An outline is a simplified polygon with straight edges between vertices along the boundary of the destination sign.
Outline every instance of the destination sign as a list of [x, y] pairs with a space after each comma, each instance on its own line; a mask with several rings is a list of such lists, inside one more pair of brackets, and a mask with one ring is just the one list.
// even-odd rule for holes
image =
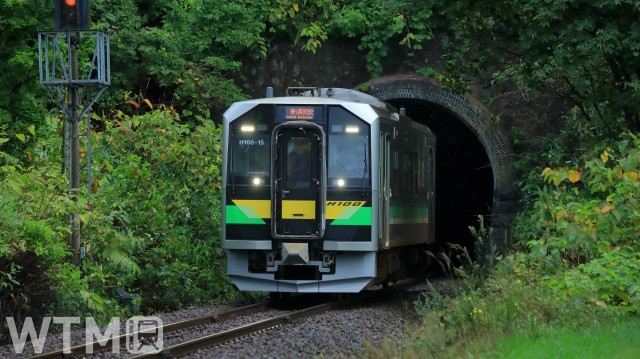
[[315, 120], [315, 107], [290, 106], [285, 106], [285, 120]]
[[276, 111], [275, 122], [280, 123], [290, 121], [307, 121], [319, 124], [323, 124], [325, 119], [324, 112], [324, 106], [320, 105], [300, 104], [296, 105], [292, 104], [288, 104], [284, 105], [276, 105]]

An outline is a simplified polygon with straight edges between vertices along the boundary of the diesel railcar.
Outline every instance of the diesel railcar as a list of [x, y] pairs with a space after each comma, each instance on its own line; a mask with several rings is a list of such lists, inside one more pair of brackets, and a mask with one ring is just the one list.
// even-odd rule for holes
[[410, 119], [390, 106], [369, 95], [352, 90], [333, 88], [296, 88], [288, 90], [287, 96], [262, 98], [234, 103], [223, 115], [223, 141], [222, 245], [228, 256], [227, 273], [235, 285], [242, 291], [353, 293], [373, 284], [388, 283], [402, 278], [424, 264], [426, 247], [434, 241], [435, 162], [436, 140], [429, 128]]

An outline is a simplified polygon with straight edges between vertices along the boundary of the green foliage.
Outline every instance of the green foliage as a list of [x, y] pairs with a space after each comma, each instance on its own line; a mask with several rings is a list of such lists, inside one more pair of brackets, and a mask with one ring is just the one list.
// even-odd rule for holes
[[421, 50], [425, 42], [432, 39], [433, 35], [429, 22], [432, 14], [430, 1], [417, 6], [412, 2], [406, 1], [381, 1], [374, 4], [366, 1], [355, 1], [343, 7], [331, 17], [328, 27], [341, 36], [353, 37], [355, 35], [360, 37], [359, 49], [366, 51], [367, 61], [367, 68], [373, 77], [381, 76], [383, 70], [382, 61], [389, 53], [390, 45], [396, 43], [407, 49], [410, 56], [417, 50]]
[[[421, 75], [435, 79], [446, 89], [455, 93], [464, 93], [470, 90], [469, 81], [462, 77], [458, 74], [452, 72], [451, 70], [443, 72], [440, 72], [431, 67], [421, 67], [416, 70]], [[455, 67], [448, 61], [446, 61], [448, 67]]]
[[415, 303], [416, 310], [423, 320], [417, 328], [410, 328], [406, 339], [401, 346], [388, 346], [380, 350], [370, 348], [364, 357], [450, 358], [455, 357], [500, 357], [504, 354], [500, 344], [514, 336], [538, 338], [559, 330], [571, 332], [579, 331], [595, 324], [607, 327], [616, 321], [618, 316], [599, 307], [587, 305], [564, 305], [556, 300], [550, 288], [538, 277], [536, 272], [526, 266], [520, 255], [515, 254], [497, 262], [497, 270], [486, 278], [483, 286], [479, 288], [469, 288], [466, 281], [443, 283], [438, 283], [438, 287], [444, 287], [444, 295], [433, 286], [423, 298]]
[[[257, 8], [243, 6], [241, 2], [228, 2], [217, 0], [204, 0], [184, 2], [176, 6], [174, 1], [135, 1], [130, 0], [112, 1], [103, 0], [92, 2], [95, 28], [112, 34], [111, 45], [113, 82], [117, 90], [105, 95], [107, 107], [113, 107], [120, 103], [120, 96], [123, 91], [133, 91], [139, 103], [144, 99], [150, 99], [153, 103], [170, 105], [184, 113], [185, 117], [194, 116], [211, 117], [211, 109], [219, 111], [234, 101], [243, 98], [240, 88], [232, 80], [233, 73], [239, 69], [238, 57], [247, 53], [265, 53], [263, 37], [264, 25]], [[128, 113], [131, 109], [124, 107]]]
[[[415, 304], [423, 324], [409, 330], [408, 338], [401, 347], [386, 343], [381, 349], [368, 348], [365, 357], [428, 357], [439, 358], [462, 357], [520, 357], [524, 340], [527, 353], [550, 355], [556, 353], [584, 353], [583, 342], [575, 342], [575, 337], [588, 338], [592, 332], [618, 332], [608, 339], [625, 344], [633, 336], [617, 328], [631, 327], [637, 332], [637, 315], [640, 311], [640, 289], [637, 278], [640, 267], [638, 240], [640, 213], [638, 203], [640, 196], [640, 137], [629, 132], [623, 133], [617, 141], [596, 141], [586, 132], [578, 143], [572, 125], [558, 138], [548, 141], [549, 151], [536, 159], [548, 163], [546, 169], [532, 171], [528, 179], [521, 182], [524, 187], [527, 206], [516, 221], [515, 232], [521, 251], [490, 258], [485, 263], [497, 262], [496, 271], [479, 271], [483, 262], [465, 261], [464, 251], [457, 257], [463, 265], [455, 268], [452, 254], [435, 256], [444, 268], [460, 279], [458, 283], [446, 285], [445, 296], [432, 287], [431, 292]], [[611, 348], [609, 341], [589, 342], [594, 346], [589, 351], [624, 357], [636, 351]], [[480, 222], [480, 227], [472, 230], [479, 243], [490, 237]], [[541, 351], [531, 351], [533, 341]], [[459, 294], [450, 294], [455, 287], [459, 288]]]
[[279, 39], [293, 39], [296, 43], [303, 42], [302, 48], [315, 53], [328, 38], [336, 37], [359, 38], [359, 49], [365, 51], [367, 60], [367, 67], [374, 78], [382, 74], [382, 59], [388, 55], [392, 45], [397, 44], [406, 49], [411, 54], [417, 50], [421, 50], [424, 43], [433, 37], [429, 23], [432, 13], [429, 1], [418, 6], [409, 1], [379, 1], [375, 2], [358, 0], [331, 1], [327, 0], [318, 1], [304, 0], [273, 0], [268, 17], [269, 25], [267, 29]]
[[[112, 286], [121, 271], [110, 269], [108, 274], [102, 273], [102, 268], [118, 268], [122, 265], [112, 256], [96, 256], [96, 265], [100, 270], [96, 271], [85, 263], [84, 271], [68, 263], [71, 253], [68, 241], [70, 234], [69, 213], [85, 213], [86, 195], [81, 193], [77, 202], [69, 199], [67, 178], [60, 173], [60, 159], [55, 148], [60, 145], [60, 139], [56, 135], [58, 122], [50, 119], [42, 127], [29, 129], [26, 136], [33, 136], [37, 150], [24, 151], [30, 160], [27, 164], [0, 152], [5, 164], [0, 167], [0, 296], [3, 302], [2, 315], [14, 317], [19, 323], [26, 315], [38, 318], [45, 315], [74, 316], [91, 315], [99, 321], [127, 312], [117, 301], [112, 299]], [[83, 214], [83, 222], [88, 225], [89, 218], [101, 223], [107, 222], [101, 213]], [[118, 235], [116, 242], [127, 240]]]
[[607, 307], [614, 304], [619, 310], [640, 312], [640, 286], [637, 279], [637, 275], [640, 271], [640, 255], [637, 250], [633, 251], [626, 249], [615, 248], [572, 270], [565, 272], [563, 276], [551, 278], [549, 285], [556, 290], [557, 296], [567, 301], [588, 301], [600, 306]]
[[[401, 357], [406, 358], [442, 358], [475, 357], [484, 358], [520, 357], [522, 353], [514, 356], [519, 342], [535, 343], [538, 347], [541, 340], [553, 342], [553, 346], [548, 345], [534, 353], [550, 356], [571, 352], [582, 352], [582, 344], [558, 339], [558, 335], [588, 336], [590, 331], [618, 331], [614, 328], [625, 327], [637, 328], [637, 317], [620, 311], [612, 311], [588, 302], [558, 300], [557, 288], [548, 285], [547, 278], [543, 278], [537, 268], [530, 266], [526, 254], [514, 253], [496, 259], [496, 269], [487, 275], [480, 286], [474, 287], [476, 281], [468, 276], [428, 283], [430, 289], [413, 305], [422, 322], [417, 326], [408, 329], [405, 339], [401, 344], [385, 343], [381, 348], [367, 347], [364, 357], [369, 358]], [[601, 341], [594, 344], [593, 351], [617, 354], [636, 353], [625, 349], [617, 350], [611, 347], [609, 342]], [[616, 342], [624, 341], [620, 335], [615, 335]], [[632, 334], [625, 338], [633, 338]], [[635, 340], [629, 344], [635, 345]]]
[[[48, 25], [53, 26], [53, 6], [50, 12], [43, 12], [37, 10], [46, 7], [51, 3], [43, 0], [28, 1], [24, 0], [12, 0], [0, 2], [0, 41], [3, 45], [0, 49], [0, 61], [1, 65], [0, 80], [0, 127], [4, 127], [8, 137], [13, 138], [17, 135], [26, 133], [29, 126], [38, 126], [42, 124], [44, 116], [44, 109], [37, 99], [45, 92], [38, 84], [37, 30]], [[29, 141], [22, 140], [5, 143], [5, 151], [13, 156], [20, 156], [23, 151], [33, 143]]]
[[[560, 1], [540, 0], [484, 2], [480, 3], [467, 0], [461, 0], [436, 5], [435, 12], [446, 17], [441, 26], [449, 28], [453, 36], [443, 37], [443, 46], [448, 50], [443, 59], [449, 72], [462, 83], [481, 72], [490, 71], [494, 73], [491, 83], [513, 80], [534, 91], [547, 92], [552, 91], [563, 96], [576, 105], [584, 119], [600, 134], [615, 136], [621, 129], [640, 130], [640, 80], [638, 76], [640, 51], [640, 8], [636, 1], [601, 0], [595, 1]], [[621, 124], [611, 121], [621, 118]]]
[[[111, 85], [94, 108], [99, 114], [119, 110], [127, 114], [138, 113], [147, 109], [138, 105], [146, 100], [153, 106], [165, 105], [176, 109], [186, 121], [215, 118], [231, 103], [245, 97], [241, 89], [241, 63], [249, 59], [265, 59], [270, 44], [291, 41], [314, 54], [330, 37], [359, 38], [359, 48], [367, 53], [367, 66], [374, 77], [382, 73], [382, 59], [388, 55], [390, 46], [397, 44], [411, 53], [420, 49], [432, 36], [429, 24], [431, 13], [430, 6], [416, 6], [410, 1], [386, 1], [373, 3], [361, 0], [323, 1], [297, 0], [245, 0], [233, 2], [218, 0], [173, 1], [96, 0], [91, 3], [91, 27], [110, 34]], [[0, 23], [3, 27], [0, 61], [4, 64], [0, 79], [0, 125], [5, 125], [9, 137], [25, 133], [28, 126], [41, 126], [46, 109], [57, 105], [57, 100], [38, 84], [37, 31], [53, 28], [53, 7], [51, 2], [14, 0], [0, 3]], [[13, 142], [7, 150], [15, 158], [33, 143], [27, 140]], [[93, 48], [80, 43], [81, 57]]]
[[[209, 120], [194, 128], [187, 124], [182, 124], [173, 110], [157, 110], [138, 117], [130, 117], [122, 113], [112, 122], [108, 123], [107, 131], [96, 140], [94, 163], [98, 174], [94, 179], [95, 193], [92, 198], [93, 211], [108, 213], [115, 228], [135, 239], [114, 253], [120, 259], [116, 261], [125, 267], [139, 268], [140, 274], [120, 283], [141, 293], [143, 308], [171, 309], [204, 301], [224, 300], [233, 291], [224, 273], [224, 256], [220, 244], [220, 194], [221, 178], [220, 165], [222, 153], [221, 128]], [[93, 232], [94, 241], [105, 242], [104, 249], [115, 250], [105, 233]], [[134, 263], [126, 261], [130, 256]]]
[[[119, 113], [113, 121], [97, 118], [106, 124], [105, 132], [92, 133], [92, 184], [90, 194], [84, 186], [80, 189], [77, 202], [70, 199], [66, 176], [60, 173], [60, 121], [50, 119], [41, 127], [26, 130], [25, 138], [33, 136], [36, 146], [26, 152], [31, 160], [27, 163], [0, 151], [0, 298], [3, 302], [2, 315], [18, 318], [50, 315], [91, 316], [103, 323], [113, 316], [128, 316], [131, 311], [116, 293], [117, 287], [140, 296], [144, 312], [178, 308], [198, 303], [228, 300], [237, 294], [225, 275], [225, 257], [220, 245], [221, 127], [201, 118], [198, 126], [183, 123], [174, 110], [162, 109], [134, 117]], [[69, 263], [69, 213], [80, 213], [82, 245], [88, 250], [80, 268]], [[7, 137], [0, 126], [1, 146], [21, 139]]]
[[[614, 306], [624, 310], [640, 311], [640, 291], [635, 274], [640, 263], [637, 235], [640, 231], [640, 138], [630, 133], [624, 133], [619, 141], [603, 143], [587, 153], [572, 167], [545, 168], [542, 172], [544, 183], [539, 187], [530, 207], [517, 218], [516, 225], [516, 236], [528, 247], [530, 263], [549, 275], [550, 283], [560, 297], [592, 302], [604, 306]], [[561, 272], [561, 277], [554, 277], [553, 272]]]

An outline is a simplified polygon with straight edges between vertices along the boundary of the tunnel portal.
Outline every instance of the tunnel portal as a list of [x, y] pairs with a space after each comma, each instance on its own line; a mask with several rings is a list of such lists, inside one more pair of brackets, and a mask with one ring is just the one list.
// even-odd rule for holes
[[493, 202], [493, 173], [490, 162], [485, 150], [475, 134], [451, 112], [441, 107], [423, 100], [407, 99], [394, 99], [389, 101], [393, 105], [398, 108], [403, 107], [407, 109], [407, 115], [416, 121], [426, 125], [433, 131], [437, 139], [436, 164], [436, 230], [438, 243], [445, 248], [448, 243], [460, 244], [472, 251], [473, 245], [473, 237], [468, 227], [473, 226], [478, 227], [478, 216], [489, 219]]
[[405, 107], [409, 117], [430, 127], [437, 139], [436, 166], [436, 239], [439, 247], [446, 248], [448, 242], [465, 246], [473, 255], [473, 237], [468, 226], [478, 227], [479, 215], [484, 217], [486, 226], [492, 228], [491, 240], [499, 249], [506, 242], [511, 224], [517, 210], [517, 200], [513, 186], [514, 173], [511, 167], [512, 151], [509, 137], [492, 118], [491, 113], [473, 98], [445, 91], [430, 79], [413, 77], [407, 78], [390, 77], [379, 79], [369, 83], [368, 93], [397, 107]]

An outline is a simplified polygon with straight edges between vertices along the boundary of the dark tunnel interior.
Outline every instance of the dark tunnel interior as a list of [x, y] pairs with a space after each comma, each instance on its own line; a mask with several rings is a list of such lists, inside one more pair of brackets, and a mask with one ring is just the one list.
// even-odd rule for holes
[[[492, 168], [486, 151], [475, 133], [453, 113], [443, 107], [423, 100], [409, 99], [396, 99], [387, 101], [397, 108], [406, 107], [407, 115], [415, 121], [426, 124], [437, 137], [436, 152], [436, 235], [437, 247], [445, 249], [447, 243], [455, 243], [465, 246], [474, 258], [473, 243], [474, 239], [468, 226], [478, 227], [478, 215], [489, 216], [491, 212], [494, 182]], [[487, 226], [490, 222], [484, 221]]]

